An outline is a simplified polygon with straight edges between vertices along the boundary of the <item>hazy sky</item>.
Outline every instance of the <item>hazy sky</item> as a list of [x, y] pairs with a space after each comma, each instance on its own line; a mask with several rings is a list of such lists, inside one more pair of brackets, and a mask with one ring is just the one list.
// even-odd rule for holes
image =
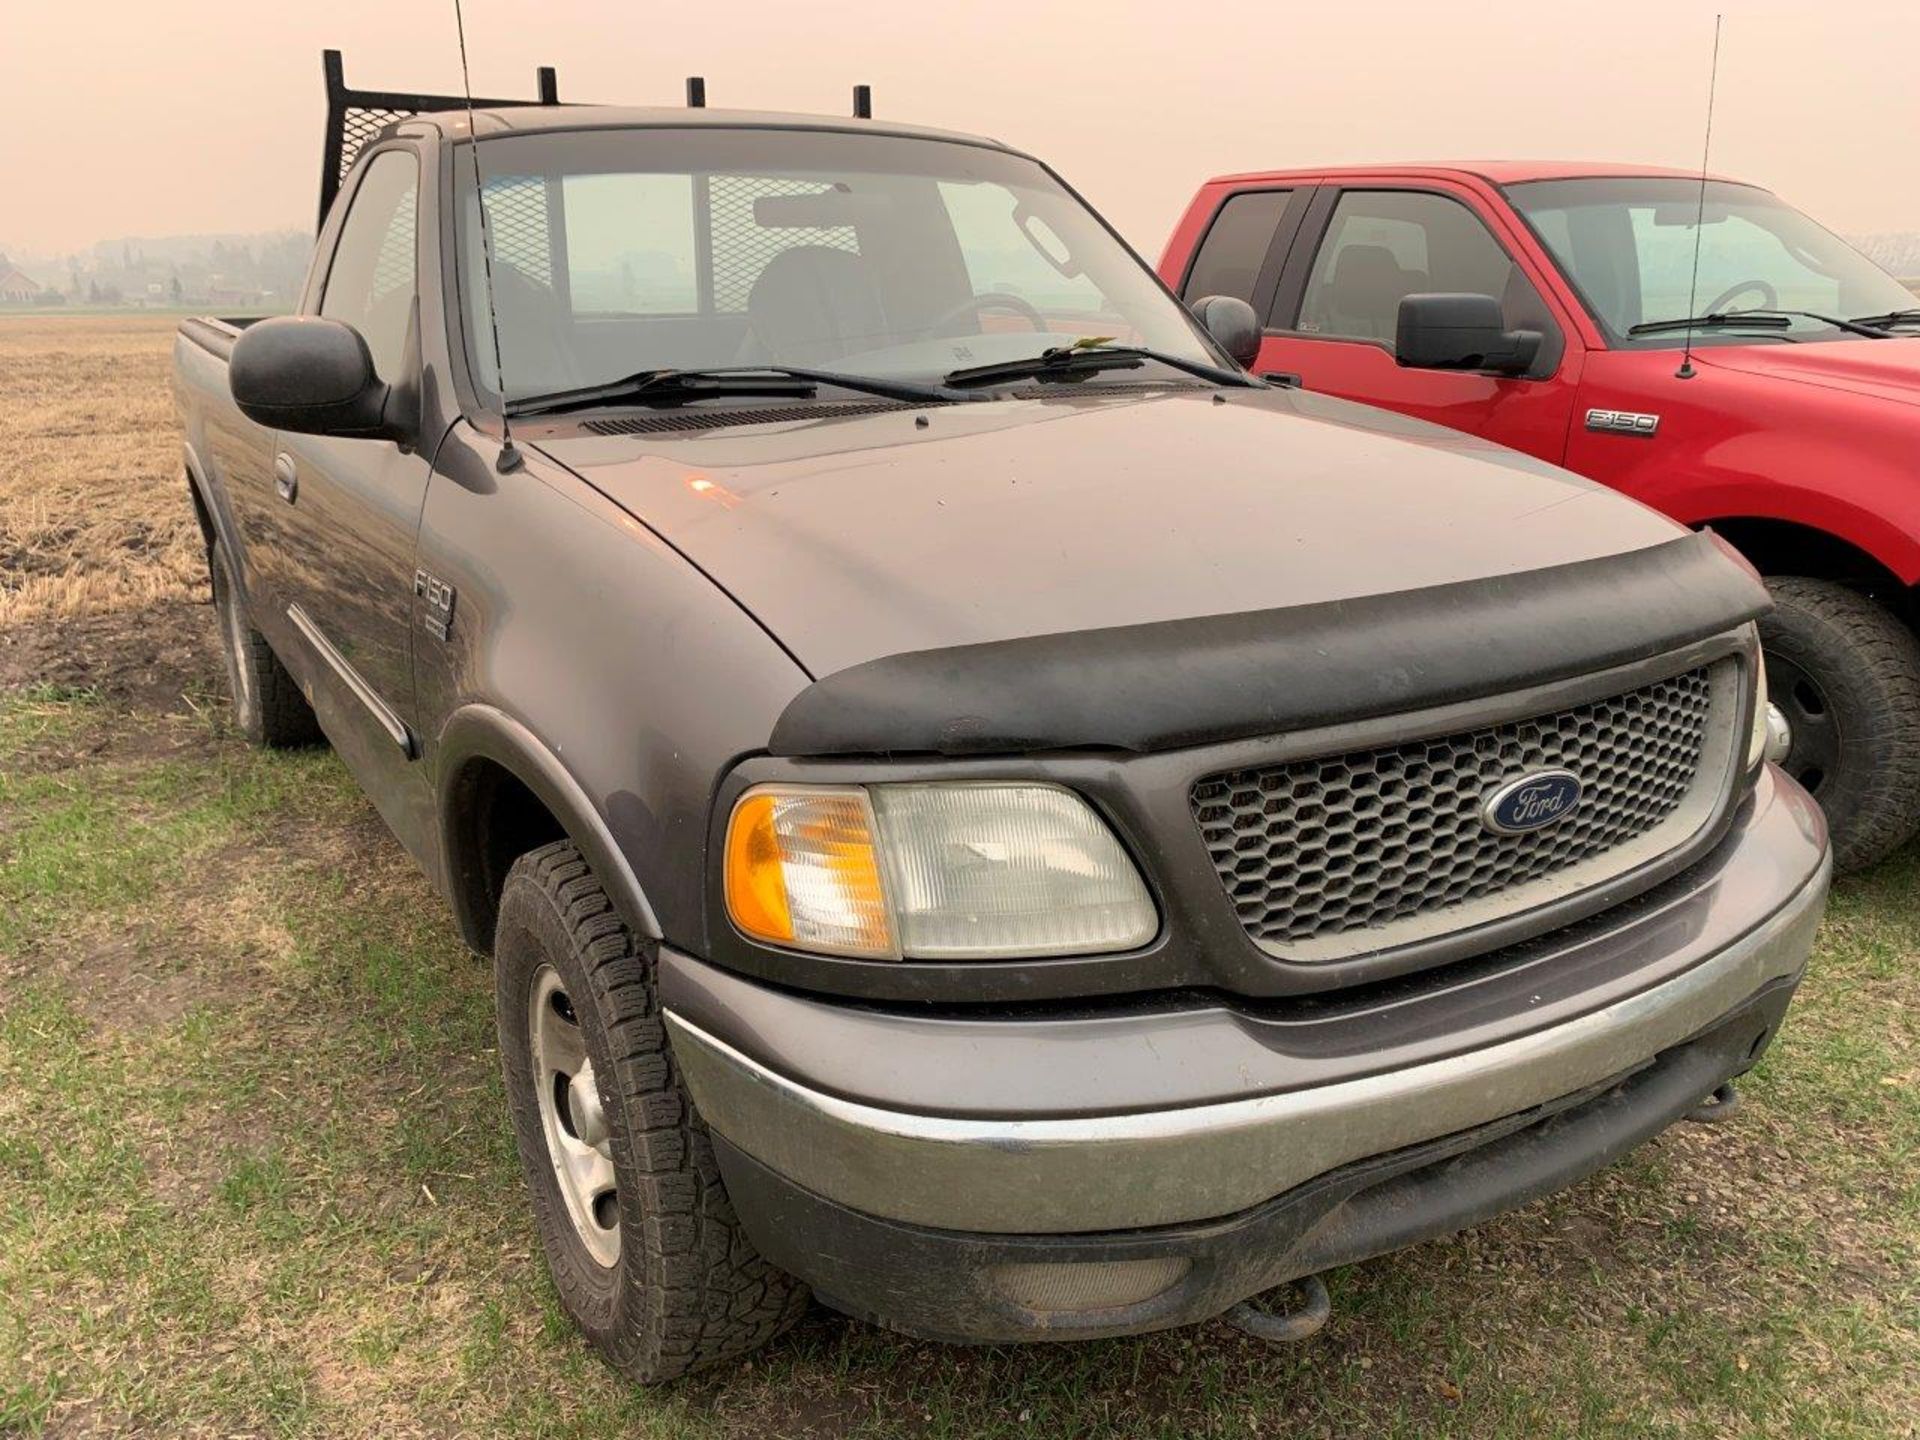
[[[1196, 181], [1220, 171], [1361, 160], [1546, 156], [1697, 165], [1715, 4], [1725, 11], [1713, 168], [1770, 185], [1842, 233], [1920, 229], [1920, 0], [1620, 0], [1616, 3], [1294, 3], [1278, 0], [946, 0], [749, 0], [704, 4], [611, 0], [467, 0], [467, 29], [477, 92], [530, 94], [536, 62], [557, 65], [564, 98], [677, 104], [686, 74], [705, 74], [712, 104], [844, 112], [852, 82], [871, 82], [881, 115], [994, 135], [1047, 158], [1153, 258]], [[243, 231], [312, 223], [322, 117], [319, 49], [343, 48], [350, 83], [454, 91], [459, 81], [451, 0], [8, 0], [0, 67], [0, 244], [49, 253], [124, 234]]]

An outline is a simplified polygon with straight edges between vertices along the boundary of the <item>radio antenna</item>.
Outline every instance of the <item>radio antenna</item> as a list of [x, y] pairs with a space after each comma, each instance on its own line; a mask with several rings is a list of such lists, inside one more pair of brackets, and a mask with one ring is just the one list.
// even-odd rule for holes
[[491, 238], [478, 153], [478, 135], [475, 120], [464, 30], [461, 0], [453, 0], [456, 20], [475, 197], [480, 229], [486, 308], [501, 405], [503, 444], [496, 461], [496, 469], [502, 473], [514, 472], [523, 462], [512, 437], [510, 420], [507, 413], [507, 395], [494, 290]]
[[1722, 15], [1716, 12], [1705, 129], [1703, 144], [1695, 232], [1695, 240], [1687, 312], [1688, 323], [1685, 333], [1682, 361], [1676, 373], [1676, 378], [1691, 379], [1697, 374], [1692, 364], [1691, 358], [1700, 256], [1704, 227], [1704, 213], [1717, 74], [1717, 66], [1722, 20]]

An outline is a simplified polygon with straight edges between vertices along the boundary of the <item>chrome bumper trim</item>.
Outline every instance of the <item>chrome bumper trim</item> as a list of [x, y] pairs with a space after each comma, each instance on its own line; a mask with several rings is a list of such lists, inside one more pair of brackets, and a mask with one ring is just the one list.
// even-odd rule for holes
[[1819, 872], [1755, 929], [1678, 978], [1560, 1026], [1450, 1059], [1314, 1089], [1158, 1112], [1034, 1120], [961, 1119], [881, 1109], [796, 1084], [672, 1012], [665, 1014], [676, 1058], [707, 1124], [733, 1144], [810, 1191], [867, 1214], [928, 1226], [989, 1233], [1066, 1233], [1147, 1227], [1220, 1217], [1254, 1205], [1341, 1165], [1496, 1120], [1620, 1075], [1704, 1029], [1767, 983], [1799, 973], [1824, 909], [1831, 863], [1823, 860]]

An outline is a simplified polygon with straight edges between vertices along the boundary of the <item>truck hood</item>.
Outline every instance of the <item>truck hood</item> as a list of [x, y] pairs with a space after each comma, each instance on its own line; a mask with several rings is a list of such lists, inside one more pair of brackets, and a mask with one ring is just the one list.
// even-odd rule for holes
[[1802, 385], [1818, 386], [1905, 404], [1920, 405], [1920, 336], [1903, 335], [1890, 340], [1858, 339], [1799, 344], [1765, 344], [1696, 350], [1695, 362], [1754, 376]]
[[809, 418], [681, 433], [594, 434], [581, 422], [546, 426], [525, 436], [673, 545], [739, 601], [817, 678], [886, 656], [1082, 631], [1317, 605], [1564, 566], [1659, 545], [1684, 533], [1655, 512], [1551, 466], [1449, 430], [1363, 406], [1296, 391], [1108, 390], [1087, 389], [1035, 398], [836, 416], [825, 405]]

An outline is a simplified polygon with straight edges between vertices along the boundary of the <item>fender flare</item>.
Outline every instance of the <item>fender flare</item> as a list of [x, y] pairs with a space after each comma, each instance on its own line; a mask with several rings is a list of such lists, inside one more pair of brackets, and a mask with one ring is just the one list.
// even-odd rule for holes
[[1905, 585], [1920, 583], [1920, 540], [1879, 510], [1827, 493], [1788, 486], [1779, 487], [1762, 498], [1743, 490], [1702, 485], [1685, 506], [1667, 509], [1673, 519], [1694, 529], [1739, 521], [1769, 522], [1823, 534], [1863, 554]]
[[480, 857], [473, 853], [461, 824], [460, 787], [472, 761], [490, 761], [519, 781], [541, 802], [571, 840], [579, 846], [627, 924], [645, 940], [663, 939], [658, 918], [627, 858], [587, 793], [552, 750], [525, 724], [492, 705], [476, 702], [459, 707], [442, 727], [436, 747], [436, 808], [445, 888], [462, 935], [470, 946], [485, 953], [492, 945], [477, 898], [483, 877], [476, 870]]

